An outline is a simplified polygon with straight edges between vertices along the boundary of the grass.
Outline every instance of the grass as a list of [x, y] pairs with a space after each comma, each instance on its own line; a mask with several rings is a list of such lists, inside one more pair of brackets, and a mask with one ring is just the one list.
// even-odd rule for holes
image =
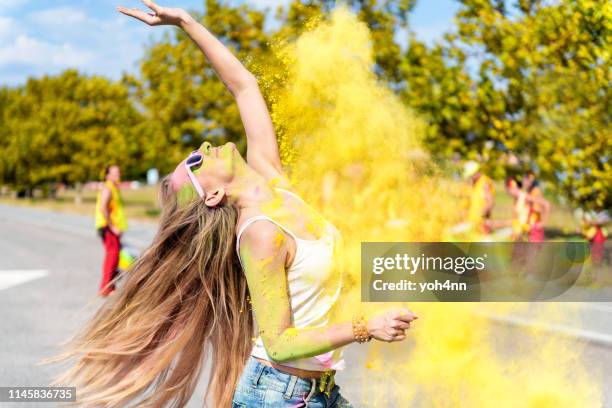
[[[97, 190], [83, 190], [81, 197], [81, 203], [77, 204], [75, 200], [77, 194], [75, 190], [63, 190], [53, 199], [36, 198], [20, 199], [4, 196], [0, 196], [0, 204], [41, 208], [61, 212], [79, 214], [94, 217]], [[159, 209], [157, 203], [158, 186], [147, 186], [132, 190], [122, 190], [126, 215], [129, 221], [135, 220], [155, 223], [159, 216]], [[577, 229], [578, 225], [571, 208], [559, 203], [552, 197], [547, 197], [552, 203], [551, 213], [546, 228], [546, 237], [550, 240], [568, 239], [573, 240], [582, 238]], [[496, 186], [497, 191], [493, 216], [493, 220], [507, 220], [511, 218], [513, 202], [511, 197], [507, 195], [501, 184]], [[597, 278], [598, 284], [611, 285], [610, 265], [608, 264], [600, 275], [606, 279]], [[593, 284], [592, 272], [581, 277], [580, 284]]]
[[[19, 199], [0, 196], [0, 204], [13, 205], [19, 205], [38, 208], [43, 208], [63, 212], [94, 216], [97, 191], [91, 190], [83, 190], [81, 204], [75, 204], [76, 190], [68, 189], [57, 194], [57, 198], [51, 199], [38, 198], [24, 199]], [[158, 186], [145, 186], [138, 189], [130, 190], [125, 189], [121, 191], [124, 201], [126, 214], [129, 219], [139, 220], [152, 222], [156, 221], [159, 215], [159, 209], [157, 203]], [[552, 202], [552, 207], [550, 217], [546, 227], [546, 236], [551, 239], [568, 238], [575, 238], [580, 235], [577, 231], [578, 225], [573, 216], [572, 209], [559, 203], [552, 197], [547, 197]], [[493, 220], [509, 220], [512, 213], [512, 198], [505, 193], [502, 184], [497, 184], [496, 189], [496, 199], [493, 214]]]
[[[0, 204], [23, 206], [46, 209], [61, 212], [93, 216], [95, 212], [95, 208], [97, 191], [93, 190], [83, 190], [80, 204], [76, 203], [77, 191], [72, 189], [67, 189], [58, 193], [56, 197], [52, 199], [38, 198], [23, 198], [19, 199], [5, 196], [0, 197]], [[157, 194], [158, 190], [157, 186], [146, 186], [138, 189], [128, 190], [126, 189], [120, 190], [124, 201], [124, 207], [128, 220], [136, 220], [150, 222], [155, 222], [159, 215], [159, 209], [157, 203]]]

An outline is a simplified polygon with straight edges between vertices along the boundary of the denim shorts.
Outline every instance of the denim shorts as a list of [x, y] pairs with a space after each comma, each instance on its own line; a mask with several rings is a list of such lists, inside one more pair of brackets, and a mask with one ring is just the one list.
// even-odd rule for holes
[[308, 378], [302, 378], [285, 373], [262, 363], [253, 357], [250, 356], [239, 380], [233, 398], [232, 408], [264, 408], [291, 407], [296, 408], [300, 407], [317, 408], [352, 408], [351, 404], [339, 394], [340, 387], [336, 385], [325, 391], [320, 391], [319, 382]]

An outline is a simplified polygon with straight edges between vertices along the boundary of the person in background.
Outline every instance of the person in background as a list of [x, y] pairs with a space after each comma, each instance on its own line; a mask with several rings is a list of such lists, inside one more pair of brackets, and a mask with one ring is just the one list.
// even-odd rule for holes
[[96, 217], [95, 222], [96, 228], [103, 242], [105, 251], [105, 256], [103, 265], [102, 278], [98, 294], [104, 297], [109, 295], [115, 290], [114, 279], [117, 275], [121, 246], [121, 235], [127, 230], [127, 223], [123, 209], [123, 203], [118, 186], [121, 179], [120, 168], [116, 165], [110, 165], [105, 168], [104, 181], [102, 187], [98, 193], [96, 205]]
[[518, 241], [527, 230], [527, 222], [529, 211], [529, 207], [527, 204], [527, 196], [526, 192], [522, 190], [520, 182], [514, 177], [508, 177], [505, 182], [506, 191], [513, 199], [512, 218], [510, 223], [512, 230], [511, 238]]
[[491, 178], [481, 172], [480, 165], [474, 161], [468, 161], [464, 167], [464, 178], [470, 180], [471, 184], [469, 192], [469, 203], [467, 219], [471, 225], [473, 230], [477, 232], [487, 234], [491, 233], [491, 214], [494, 204], [495, 190], [493, 182]]
[[605, 224], [610, 223], [610, 216], [606, 211], [598, 212], [588, 211], [590, 212], [583, 212], [581, 219], [582, 232], [583, 236], [590, 242], [591, 256], [593, 264], [598, 265], [603, 262], [605, 255], [605, 243], [609, 234]]
[[524, 175], [522, 182], [522, 189], [526, 196], [527, 211], [526, 230], [529, 242], [544, 242], [544, 226], [548, 219], [550, 211], [550, 203], [544, 197], [534, 172], [530, 170]]

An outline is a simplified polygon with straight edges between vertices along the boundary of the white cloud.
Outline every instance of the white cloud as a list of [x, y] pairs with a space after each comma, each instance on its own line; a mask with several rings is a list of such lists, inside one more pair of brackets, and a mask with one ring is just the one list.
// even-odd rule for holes
[[0, 0], [0, 10], [4, 11], [8, 9], [16, 8], [27, 3], [30, 0]]
[[46, 25], [61, 25], [81, 23], [86, 21], [87, 17], [83, 11], [72, 7], [58, 7], [34, 12], [29, 15], [29, 18], [36, 23]]
[[[74, 68], [84, 73], [103, 75], [117, 80], [123, 71], [138, 72], [138, 60], [143, 57], [144, 46], [160, 38], [170, 28], [156, 27], [152, 28], [117, 13], [98, 14], [95, 4], [107, 6], [111, 9], [115, 3], [110, 0], [89, 0], [81, 2], [73, 2], [74, 6], [50, 7], [39, 7], [20, 17], [0, 17], [0, 86], [9, 84], [14, 85], [25, 82], [29, 76], [38, 77], [47, 74], [54, 75], [68, 68]], [[289, 0], [250, 0], [259, 7], [274, 7], [278, 5], [287, 4]], [[201, 0], [173, 0], [177, 6], [184, 6], [190, 2], [201, 8]], [[139, 6], [136, 0], [120, 0], [130, 6]], [[0, 4], [8, 2], [16, 4], [28, 0], [0, 0]]]
[[12, 65], [67, 67], [71, 67], [86, 64], [94, 58], [94, 54], [90, 51], [77, 49], [72, 45], [68, 43], [58, 44], [51, 44], [25, 35], [21, 35], [16, 38], [14, 42], [0, 48], [0, 67]]
[[[137, 72], [137, 61], [143, 56], [143, 46], [149, 43], [152, 38], [160, 38], [167, 29], [160, 27], [152, 28], [119, 15], [104, 19], [88, 16], [84, 22], [54, 27], [48, 30], [41, 30], [32, 24], [25, 24], [30, 29], [19, 32], [13, 32], [11, 37], [0, 40], [0, 85], [16, 85], [25, 82], [29, 76], [39, 77], [46, 74], [54, 75], [68, 68], [78, 69], [81, 73], [101, 75], [115, 79], [120, 78], [122, 71]], [[23, 25], [13, 21], [18, 27]]]
[[0, 41], [4, 38], [6, 38], [10, 36], [14, 31], [16, 27], [15, 23], [13, 19], [9, 17], [0, 16]]

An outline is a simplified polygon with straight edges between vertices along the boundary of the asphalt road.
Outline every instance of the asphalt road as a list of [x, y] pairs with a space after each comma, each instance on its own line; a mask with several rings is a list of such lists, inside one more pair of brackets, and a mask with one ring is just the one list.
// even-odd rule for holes
[[[59, 366], [36, 366], [36, 362], [57, 352], [57, 345], [76, 330], [103, 300], [96, 300], [92, 309], [81, 312], [84, 305], [95, 297], [101, 275], [100, 271], [103, 253], [100, 241], [94, 231], [92, 218], [24, 208], [0, 206], [0, 386], [45, 386], [59, 370]], [[612, 407], [612, 328], [612, 303], [589, 304], [582, 312], [581, 327], [548, 323], [537, 323], [552, 336], [565, 336], [577, 342], [586, 342], [585, 364], [600, 368], [606, 397], [603, 406]], [[343, 394], [357, 407], [371, 405], [363, 401], [367, 396], [363, 379], [367, 378], [363, 348], [358, 345], [348, 347], [345, 356], [350, 369], [338, 375], [337, 383], [341, 385]], [[512, 353], [512, 342], [521, 339], [525, 329], [534, 325], [527, 314], [502, 317], [490, 316], [495, 322], [496, 337], [507, 339], [506, 353]], [[155, 225], [132, 223], [124, 241], [135, 248], [142, 249], [149, 243], [155, 231]], [[205, 375], [187, 407], [194, 408], [202, 406]], [[0, 403], [0, 407], [48, 407], [54, 404], [14, 403]], [[390, 400], [375, 406], [404, 407], [405, 403]], [[427, 407], [427, 397], [423, 396], [417, 406]], [[391, 364], [393, 355], [381, 357]], [[395, 386], [391, 380], [388, 386]]]

